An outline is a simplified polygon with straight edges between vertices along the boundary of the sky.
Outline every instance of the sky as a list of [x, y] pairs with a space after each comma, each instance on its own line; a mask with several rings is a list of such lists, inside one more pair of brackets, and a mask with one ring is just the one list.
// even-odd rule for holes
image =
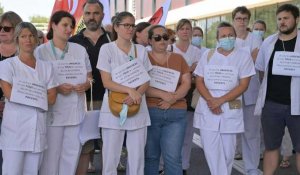
[[29, 21], [29, 17], [32, 16], [38, 15], [47, 17], [51, 18], [50, 17], [55, 0], [0, 0], [0, 3], [3, 8], [4, 8], [4, 12], [7, 11], [13, 11], [20, 15], [24, 22], [25, 21]]

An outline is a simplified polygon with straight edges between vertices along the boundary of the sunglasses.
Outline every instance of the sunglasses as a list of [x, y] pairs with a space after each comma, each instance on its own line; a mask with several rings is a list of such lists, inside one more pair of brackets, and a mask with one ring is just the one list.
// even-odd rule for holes
[[13, 27], [4, 26], [0, 26], [0, 31], [4, 30], [2, 31], [6, 32], [10, 32], [13, 28]]
[[166, 34], [162, 34], [164, 35], [156, 35], [152, 37], [156, 42], [161, 41], [163, 38], [165, 41], [169, 40], [169, 36]]

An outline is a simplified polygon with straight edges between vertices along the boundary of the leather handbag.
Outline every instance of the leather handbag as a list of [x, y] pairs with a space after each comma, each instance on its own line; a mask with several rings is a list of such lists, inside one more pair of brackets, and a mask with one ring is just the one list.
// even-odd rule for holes
[[[111, 91], [109, 93], [109, 106], [110, 110], [114, 116], [119, 117], [120, 115], [120, 113], [123, 107], [123, 102], [124, 100], [128, 95], [129, 94], [117, 92]], [[138, 113], [138, 112], [140, 108], [140, 104], [135, 104], [128, 106], [128, 110], [127, 115], [129, 117], [133, 116]]]

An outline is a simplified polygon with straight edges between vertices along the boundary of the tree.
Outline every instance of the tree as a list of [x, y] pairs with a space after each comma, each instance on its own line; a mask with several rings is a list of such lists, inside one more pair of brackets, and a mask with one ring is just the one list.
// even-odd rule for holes
[[45, 16], [36, 15], [38, 16], [30, 16], [29, 18], [31, 23], [48, 23], [49, 19], [48, 17], [43, 17]]
[[1, 2], [0, 5], [0, 15], [3, 14], [4, 10], [2, 6], [1, 7]]

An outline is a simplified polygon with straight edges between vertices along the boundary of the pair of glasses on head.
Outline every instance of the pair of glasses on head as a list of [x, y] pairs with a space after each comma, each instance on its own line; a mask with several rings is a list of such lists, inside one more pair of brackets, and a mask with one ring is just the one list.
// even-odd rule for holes
[[169, 36], [166, 34], [162, 34], [164, 35], [155, 35], [151, 37], [157, 42], [162, 40], [162, 39], [166, 41], [170, 40], [169, 39]]
[[121, 25], [126, 29], [131, 29], [129, 28], [135, 29], [136, 27], [136, 25], [135, 24], [123, 23], [125, 24], [120, 23], [120, 24], [117, 25]]
[[12, 27], [4, 26], [0, 26], [0, 31], [9, 32], [14, 28]]

